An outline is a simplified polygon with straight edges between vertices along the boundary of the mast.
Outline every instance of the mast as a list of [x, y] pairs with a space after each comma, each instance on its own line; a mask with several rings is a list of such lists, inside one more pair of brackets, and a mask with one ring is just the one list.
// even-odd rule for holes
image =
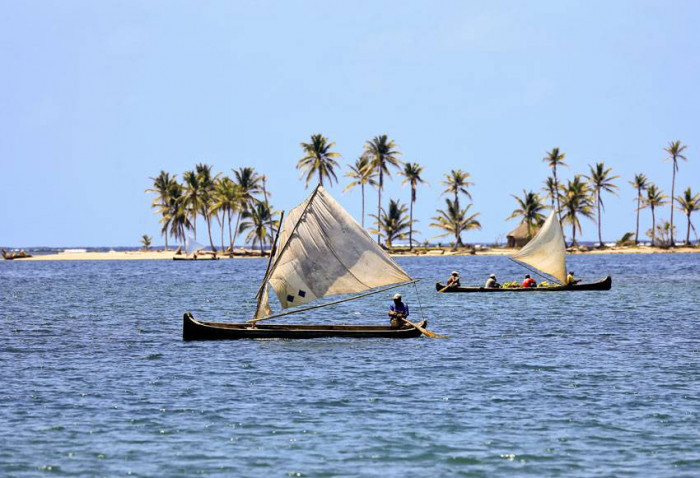
[[257, 317], [261, 305], [263, 294], [264, 289], [268, 279], [271, 272], [271, 266], [272, 260], [276, 253], [276, 249], [277, 243], [281, 229], [282, 222], [284, 217], [284, 211], [281, 212], [279, 225], [277, 229], [273, 243], [270, 251], [270, 255], [263, 280], [261, 285], [256, 296], [257, 303], [256, 308], [255, 317]]

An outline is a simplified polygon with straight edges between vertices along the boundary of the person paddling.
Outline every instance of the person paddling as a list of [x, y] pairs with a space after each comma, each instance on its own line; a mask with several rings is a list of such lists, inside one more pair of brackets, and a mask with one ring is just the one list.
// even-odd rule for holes
[[402, 302], [402, 298], [401, 294], [397, 293], [393, 296], [393, 302], [390, 306], [388, 314], [390, 318], [391, 324], [392, 327], [397, 328], [402, 326], [404, 322], [400, 319], [407, 318], [409, 315], [409, 309], [407, 305]]
[[569, 271], [569, 272], [566, 279], [566, 285], [574, 285], [580, 282], [580, 280], [574, 278], [574, 271]]
[[453, 271], [450, 277], [447, 282], [446, 287], [447, 288], [455, 288], [460, 286], [460, 276], [458, 272], [457, 271]]
[[500, 288], [501, 286], [496, 280], [496, 276], [495, 274], [491, 274], [485, 284], [484, 288]]
[[533, 288], [537, 287], [536, 281], [528, 274], [527, 274], [522, 284], [523, 289], [524, 288]]

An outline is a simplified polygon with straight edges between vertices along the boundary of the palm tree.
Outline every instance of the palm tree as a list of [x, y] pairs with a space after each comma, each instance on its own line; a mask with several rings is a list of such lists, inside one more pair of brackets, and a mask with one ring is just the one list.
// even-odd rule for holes
[[471, 200], [472, 198], [468, 188], [474, 185], [474, 182], [469, 182], [470, 174], [460, 170], [453, 170], [448, 174], [444, 174], [445, 181], [440, 181], [440, 184], [447, 186], [446, 187], [442, 194], [453, 194], [455, 207], [459, 210], [459, 193], [463, 194]]
[[599, 236], [599, 247], [603, 247], [601, 223], [601, 210], [604, 210], [604, 206], [601, 193], [604, 192], [608, 192], [617, 195], [615, 191], [618, 187], [617, 185], [613, 184], [612, 180], [619, 178], [619, 176], [609, 176], [613, 168], [605, 168], [604, 162], [598, 162], [594, 167], [589, 164], [590, 176], [587, 177], [594, 192], [597, 206], [598, 238]]
[[[671, 160], [673, 164], [672, 189], [671, 194], [671, 198], [673, 198], [675, 194], [675, 178], [678, 167], [678, 159], [688, 160], [682, 153], [687, 147], [687, 145], [683, 145], [678, 139], [677, 141], [670, 142], [664, 150], [669, 154], [669, 157], [665, 158], [666, 161]], [[674, 208], [672, 203], [671, 205], [670, 228], [670, 246], [675, 246], [674, 238], [673, 215]]]
[[571, 224], [572, 228], [572, 246], [576, 245], [576, 231], [582, 232], [582, 228], [579, 219], [579, 215], [586, 217], [593, 220], [594, 215], [591, 195], [591, 191], [587, 182], [583, 180], [583, 175], [576, 175], [573, 180], [569, 180], [561, 195], [562, 203], [561, 205], [563, 214], [562, 220]]
[[153, 189], [146, 189], [146, 192], [151, 192], [156, 194], [151, 206], [158, 209], [156, 213], [162, 216], [160, 222], [162, 226], [161, 232], [164, 236], [165, 242], [165, 251], [168, 251], [168, 229], [170, 225], [170, 220], [171, 216], [168, 213], [170, 209], [171, 195], [173, 189], [177, 184], [176, 175], [171, 176], [168, 172], [161, 170], [160, 174], [154, 178], [150, 178], [153, 182]]
[[405, 178], [402, 182], [402, 184], [410, 184], [411, 190], [410, 211], [409, 248], [411, 251], [413, 247], [413, 242], [412, 238], [413, 234], [413, 207], [417, 197], [416, 191], [419, 184], [424, 184], [428, 183], [420, 177], [424, 168], [417, 163], [406, 163], [403, 170], [398, 173]]
[[435, 221], [429, 226], [446, 231], [435, 237], [442, 237], [454, 234], [456, 247], [461, 247], [465, 244], [462, 243], [461, 234], [470, 230], [481, 229], [481, 225], [477, 219], [479, 212], [470, 216], [468, 215], [471, 204], [467, 205], [464, 209], [459, 209], [458, 204], [446, 198], [446, 210], [437, 210], [438, 216], [430, 218]]
[[141, 244], [143, 245], [143, 249], [144, 251], [148, 251], [152, 243], [152, 237], [146, 234], [143, 234], [141, 238]]
[[362, 206], [362, 215], [361, 224], [364, 229], [365, 209], [365, 185], [376, 186], [377, 182], [373, 179], [377, 177], [377, 171], [371, 168], [369, 158], [365, 155], [364, 155], [357, 159], [354, 165], [348, 165], [350, 171], [344, 175], [354, 180], [346, 186], [343, 192], [345, 192], [356, 186], [361, 186]]
[[219, 174], [212, 176], [212, 166], [201, 163], [195, 166], [196, 173], [199, 178], [200, 194], [201, 200], [200, 213], [204, 216], [207, 226], [211, 249], [212, 251], [216, 251], [211, 232], [211, 215], [210, 211], [215, 188], [215, 183], [219, 176]]
[[401, 204], [399, 200], [390, 199], [387, 212], [381, 216], [372, 215], [376, 220], [375, 224], [377, 227], [373, 232], [385, 237], [386, 246], [391, 250], [392, 244], [395, 240], [400, 240], [406, 238], [406, 231], [411, 225], [409, 219], [406, 217], [407, 209], [405, 205]]
[[690, 232], [691, 228], [695, 231], [695, 227], [692, 225], [691, 218], [691, 214], [696, 211], [700, 210], [700, 192], [693, 195], [690, 186], [683, 193], [683, 195], [675, 198], [675, 199], [678, 204], [677, 208], [687, 215], [687, 231], [685, 244], [690, 246]]
[[548, 176], [544, 183], [543, 191], [546, 192], [545, 197], [551, 201], [551, 209], [556, 212], [556, 206], [555, 202], [559, 193], [557, 185], [554, 178], [550, 176]]
[[655, 246], [655, 233], [656, 229], [655, 212], [655, 208], [666, 204], [667, 196], [663, 195], [663, 193], [654, 183], [650, 183], [646, 188], [647, 196], [644, 200], [643, 208], [650, 207], [652, 215], [651, 242], [652, 247]]
[[189, 212], [183, 186], [175, 182], [170, 194], [170, 200], [167, 214], [170, 227], [169, 233], [176, 239], [184, 243], [185, 239], [186, 231], [194, 227], [189, 218]]
[[[233, 250], [232, 219], [234, 213], [238, 211], [241, 205], [240, 198], [241, 194], [239, 185], [228, 177], [222, 177], [216, 184], [210, 212], [215, 215], [221, 226], [221, 232], [222, 250], [224, 250], [224, 226], [227, 219], [228, 221], [228, 226], [230, 249]], [[221, 214], [221, 220], [218, 215], [219, 211]]]
[[336, 144], [333, 142], [329, 142], [327, 138], [320, 134], [315, 134], [311, 136], [311, 143], [300, 143], [305, 156], [298, 161], [296, 168], [302, 171], [302, 175], [306, 174], [306, 187], [307, 189], [314, 175], [318, 175], [319, 184], [323, 186], [324, 177], [328, 179], [331, 187], [334, 179], [337, 183], [337, 177], [333, 169], [339, 166], [338, 162], [334, 159], [342, 156], [338, 153], [330, 150]]
[[239, 225], [242, 213], [252, 207], [259, 200], [254, 196], [263, 192], [262, 183], [262, 177], [256, 173], [254, 168], [250, 167], [242, 167], [237, 170], [232, 170], [234, 174], [236, 183], [239, 189], [239, 200], [237, 220], [234, 230], [233, 242], [234, 244], [239, 230]]
[[[366, 142], [364, 146], [364, 155], [368, 156], [370, 170], [374, 171], [378, 174], [379, 180], [377, 185], [378, 193], [378, 201], [377, 218], [381, 216], [382, 207], [381, 206], [381, 198], [384, 182], [384, 175], [391, 177], [389, 166], [400, 168], [400, 161], [398, 156], [402, 154], [398, 151], [397, 146], [393, 140], [389, 140], [387, 135], [379, 135]], [[378, 232], [377, 237], [377, 242], [380, 243], [380, 236]]]
[[545, 217], [541, 211], [545, 210], [546, 206], [542, 204], [540, 196], [534, 192], [523, 190], [523, 196], [522, 198], [512, 195], [512, 197], [516, 199], [519, 207], [515, 209], [507, 219], [508, 220], [515, 218], [522, 218], [521, 222], [526, 223], [528, 228], [528, 239], [533, 237], [535, 228], [540, 226], [545, 222]]
[[184, 206], [191, 218], [190, 224], [191, 222], [195, 241], [197, 238], [197, 217], [204, 204], [199, 175], [193, 171], [187, 171], [183, 174], [184, 188]]
[[264, 255], [264, 245], [266, 240], [271, 234], [271, 228], [277, 227], [277, 221], [273, 221], [273, 214], [268, 204], [262, 201], [258, 202], [241, 213], [244, 220], [240, 225], [239, 232], [243, 233], [247, 230], [251, 229], [246, 238], [246, 241], [254, 246], [257, 241], [260, 245], [260, 254]]
[[[555, 146], [551, 151], [547, 152], [545, 157], [541, 159], [546, 163], [552, 168], [554, 185], [554, 191], [559, 191], [559, 186], [557, 176], [557, 166], [568, 166], [564, 161], [566, 155], [565, 153], [561, 153], [559, 148]], [[561, 220], [561, 210], [559, 194], [556, 195], [557, 205], [557, 217]]]
[[638, 246], [639, 219], [640, 212], [641, 208], [641, 204], [643, 199], [642, 192], [646, 189], [648, 182], [647, 177], [643, 174], [635, 174], [634, 180], [629, 182], [637, 191], [637, 208], [636, 221], [635, 240], [634, 244]]

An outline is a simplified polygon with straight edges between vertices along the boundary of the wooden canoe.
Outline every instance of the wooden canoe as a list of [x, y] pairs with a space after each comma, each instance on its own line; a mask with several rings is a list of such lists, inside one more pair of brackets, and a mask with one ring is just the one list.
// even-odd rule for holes
[[188, 256], [179, 256], [175, 255], [177, 256], [173, 256], [173, 260], [180, 261], [192, 261], [215, 260], [219, 260], [219, 256], [209, 255], [202, 255], [195, 258], [196, 257]]
[[30, 254], [28, 254], [23, 251], [17, 252], [8, 252], [3, 249], [2, 250], [2, 255], [5, 260], [10, 260], [26, 258], [30, 258], [33, 256]]
[[[393, 328], [389, 326], [340, 325], [257, 324], [254, 328], [250, 323], [222, 323], [197, 321], [189, 311], [183, 317], [183, 341], [204, 340], [266, 339], [309, 339], [330, 337], [351, 338], [413, 338], [422, 335], [419, 330], [411, 326], [405, 326], [398, 328]], [[416, 325], [427, 328], [427, 321], [423, 320]]]
[[446, 286], [440, 282], [436, 283], [436, 291], [444, 293], [460, 293], [483, 292], [542, 292], [565, 291], [592, 291], [596, 290], [601, 291], [611, 290], [612, 277], [608, 276], [599, 281], [591, 283], [581, 283], [573, 285], [563, 286], [540, 287], [526, 288], [495, 288], [473, 287], [461, 287], [449, 288], [443, 291], [441, 290]]

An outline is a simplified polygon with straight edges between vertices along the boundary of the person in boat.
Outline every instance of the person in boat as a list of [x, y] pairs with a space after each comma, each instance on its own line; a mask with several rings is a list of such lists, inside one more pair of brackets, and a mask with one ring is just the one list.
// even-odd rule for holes
[[499, 288], [502, 286], [497, 282], [496, 278], [496, 274], [491, 274], [486, 282], [484, 286], [484, 288]]
[[398, 293], [393, 296], [393, 302], [390, 306], [388, 314], [390, 318], [391, 326], [397, 328], [405, 323], [400, 319], [409, 317], [409, 309], [407, 305], [402, 302], [402, 295]]
[[533, 288], [537, 287], [536, 281], [528, 274], [527, 274], [522, 284], [523, 289], [524, 288]]
[[458, 272], [457, 271], [453, 271], [450, 277], [447, 281], [446, 287], [449, 288], [455, 288], [460, 286], [460, 277]]
[[574, 271], [569, 271], [569, 272], [566, 279], [566, 285], [575, 285], [579, 283], [580, 281], [579, 279], [575, 279], [574, 276]]

